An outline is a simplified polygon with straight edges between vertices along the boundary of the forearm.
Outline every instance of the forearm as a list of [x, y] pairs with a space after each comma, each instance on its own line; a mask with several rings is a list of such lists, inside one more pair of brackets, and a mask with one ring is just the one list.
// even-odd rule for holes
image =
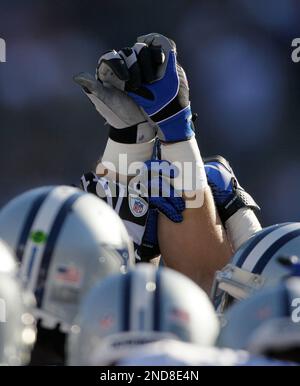
[[162, 256], [165, 264], [169, 267], [175, 269], [191, 278], [198, 284], [209, 294], [211, 287], [215, 271], [221, 268], [227, 263], [232, 253], [227, 237], [216, 210], [210, 189], [207, 187], [204, 193], [204, 202], [201, 208], [186, 209], [184, 213], [184, 222], [177, 224], [173, 223], [164, 216], [160, 215], [158, 227], [159, 240]]
[[[207, 182], [203, 161], [195, 137], [190, 140], [173, 144], [162, 145], [162, 158], [177, 164], [181, 164], [180, 169], [185, 171], [189, 169], [194, 173], [185, 174], [181, 173], [183, 193], [186, 198], [186, 209], [184, 212], [184, 221], [179, 224], [172, 223], [160, 215], [158, 232], [160, 245], [162, 256], [166, 265], [179, 271], [188, 276], [209, 292], [211, 287], [214, 276], [216, 270], [222, 268], [228, 261], [232, 254], [232, 250], [225, 231], [219, 218], [212, 194]], [[191, 199], [194, 193], [196, 195], [194, 199]]]

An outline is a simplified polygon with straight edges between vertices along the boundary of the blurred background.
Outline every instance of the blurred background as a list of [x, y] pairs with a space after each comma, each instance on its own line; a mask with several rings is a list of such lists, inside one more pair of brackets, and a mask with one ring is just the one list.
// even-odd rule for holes
[[255, 198], [262, 208], [261, 218], [263, 225], [286, 221], [300, 221], [300, 63], [296, 64], [291, 61], [291, 41], [300, 36], [300, 0], [171, 0], [112, 0], [108, 1], [58, 0], [0, 0], [0, 37], [7, 41], [7, 63], [0, 63], [0, 161], [1, 175], [0, 206], [17, 194], [34, 186], [56, 183], [78, 183], [82, 173], [91, 170], [100, 156], [106, 143], [107, 131], [103, 121], [72, 79], [73, 74], [83, 71], [94, 72], [98, 57], [106, 50], [132, 45], [138, 35], [153, 32], [165, 34], [176, 41], [180, 60], [187, 72], [190, 84], [193, 111], [199, 115], [196, 125], [197, 136], [203, 157], [219, 153], [229, 159], [241, 183]]

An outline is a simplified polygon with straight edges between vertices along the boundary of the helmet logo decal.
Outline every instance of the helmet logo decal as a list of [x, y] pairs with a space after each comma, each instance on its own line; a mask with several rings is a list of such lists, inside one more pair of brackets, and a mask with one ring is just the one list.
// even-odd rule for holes
[[42, 205], [51, 191], [52, 189], [53, 188], [48, 188], [50, 189], [42, 193], [44, 194], [39, 195], [35, 201], [33, 203], [28, 214], [19, 238], [18, 243], [16, 250], [18, 261], [22, 262], [25, 248], [28, 241], [29, 235], [37, 215]]
[[34, 243], [39, 244], [45, 243], [47, 240], [47, 236], [45, 232], [41, 231], [37, 230], [39, 231], [35, 231], [30, 234], [30, 238]]

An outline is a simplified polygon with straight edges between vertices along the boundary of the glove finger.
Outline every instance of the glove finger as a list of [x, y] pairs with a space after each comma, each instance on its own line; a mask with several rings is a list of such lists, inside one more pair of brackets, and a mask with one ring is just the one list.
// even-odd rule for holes
[[182, 197], [173, 197], [173, 198], [169, 200], [172, 201], [172, 205], [176, 208], [177, 211], [181, 213], [182, 212], [185, 210], [185, 202]]
[[151, 83], [157, 80], [157, 65], [155, 65], [154, 58], [152, 55], [150, 48], [145, 44], [140, 43], [136, 43], [133, 48], [135, 51], [137, 56], [138, 64], [140, 69], [142, 80], [142, 82], [147, 83]]
[[105, 84], [111, 85], [122, 90], [125, 88], [125, 84], [129, 79], [129, 72], [126, 64], [124, 60], [121, 55], [114, 50], [106, 53], [100, 57], [96, 71], [96, 78]]
[[144, 43], [148, 45], [149, 46], [161, 46], [164, 52], [168, 54], [168, 51], [172, 50], [176, 53], [176, 46], [175, 42], [171, 39], [161, 34], [157, 33], [151, 33], [149, 34], [140, 36], [137, 38], [137, 42]]
[[143, 237], [143, 241], [153, 244], [158, 244], [158, 239], [157, 235], [158, 223], [157, 225], [158, 217], [158, 213], [155, 209], [150, 209], [148, 214], [145, 231]]
[[174, 188], [170, 183], [170, 181], [164, 180], [162, 180], [160, 185], [160, 189], [159, 196], [161, 196], [167, 199], [175, 207], [177, 211], [182, 212], [185, 210], [185, 202], [183, 198], [182, 197], [182, 192], [179, 191]]
[[183, 221], [183, 217], [181, 213], [177, 211], [175, 207], [165, 198], [160, 197], [158, 198], [151, 198], [150, 201], [151, 206], [155, 207], [156, 209], [167, 217], [172, 221], [178, 223]]
[[[102, 83], [96, 80], [91, 74], [85, 73], [81, 73], [73, 77], [74, 81], [81, 86], [94, 105], [96, 109], [107, 121], [110, 125], [116, 128], [121, 128], [125, 126], [132, 126], [145, 120], [144, 114], [132, 99], [125, 93], [117, 89], [105, 87]], [[132, 114], [127, 114], [129, 110]]]
[[126, 85], [126, 90], [130, 91], [134, 91], [141, 87], [142, 81], [141, 73], [137, 58], [136, 52], [131, 48], [123, 48], [123, 49], [119, 51], [119, 54], [123, 59], [127, 66], [129, 74], [129, 80], [127, 80]]
[[[163, 35], [156, 33], [150, 33], [152, 34], [145, 35], [138, 37], [137, 41], [140, 43], [144, 43], [148, 45], [150, 48], [153, 47], [160, 47], [162, 50], [164, 54], [165, 58], [169, 58], [169, 55], [171, 51], [175, 52], [176, 54], [176, 45], [174, 41], [170, 39]], [[164, 60], [162, 64], [158, 67], [156, 76], [157, 80], [162, 79], [164, 76], [166, 71], [168, 60]]]
[[163, 64], [165, 60], [165, 55], [161, 46], [151, 46], [149, 47], [152, 59], [153, 64], [158, 67], [159, 66]]
[[92, 75], [88, 73], [83, 72], [74, 76], [73, 79], [75, 82], [76, 83], [83, 88], [85, 92], [89, 94], [98, 92], [97, 91], [97, 83], [98, 83]]

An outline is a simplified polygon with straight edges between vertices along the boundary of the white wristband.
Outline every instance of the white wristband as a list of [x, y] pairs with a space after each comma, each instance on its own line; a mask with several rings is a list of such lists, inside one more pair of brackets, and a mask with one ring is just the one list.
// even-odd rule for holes
[[194, 137], [189, 140], [170, 144], [161, 144], [161, 158], [173, 164], [179, 171], [179, 175], [174, 180], [173, 184], [175, 189], [184, 192], [185, 197], [189, 197], [186, 201], [186, 208], [193, 208], [202, 207], [204, 200], [204, 192], [207, 187], [207, 179], [202, 158], [200, 152], [196, 139]]
[[148, 142], [136, 144], [128, 144], [120, 143], [116, 142], [109, 138], [103, 155], [100, 163], [97, 165], [96, 172], [100, 174], [103, 170], [103, 165], [108, 169], [116, 172], [122, 175], [126, 175], [130, 174], [130, 164], [144, 162], [150, 159], [152, 155], [155, 139]]
[[241, 208], [225, 222], [225, 226], [227, 234], [233, 248], [234, 252], [245, 242], [253, 235], [257, 232], [261, 230], [262, 228], [255, 214], [252, 209], [246, 208]]

